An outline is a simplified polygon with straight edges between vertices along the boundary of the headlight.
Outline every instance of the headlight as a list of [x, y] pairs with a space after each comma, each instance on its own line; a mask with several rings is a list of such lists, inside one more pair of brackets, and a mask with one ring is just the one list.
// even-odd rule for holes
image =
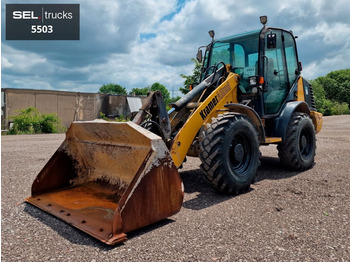
[[249, 79], [249, 85], [252, 86], [256, 86], [258, 82], [258, 77], [256, 76], [250, 76]]

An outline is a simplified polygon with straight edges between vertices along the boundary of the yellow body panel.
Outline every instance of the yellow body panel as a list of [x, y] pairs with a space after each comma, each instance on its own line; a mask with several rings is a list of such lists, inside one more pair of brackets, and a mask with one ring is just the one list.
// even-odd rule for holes
[[[315, 132], [318, 133], [321, 131], [322, 127], [323, 119], [323, 115], [320, 113], [315, 111], [311, 111], [310, 113], [310, 117], [311, 117], [315, 128]], [[298, 86], [296, 94], [297, 96], [297, 101], [305, 101], [304, 88], [303, 82], [303, 78], [301, 76], [298, 81]]]
[[282, 141], [282, 138], [280, 137], [265, 137], [265, 143], [268, 144], [273, 143], [277, 143]]
[[320, 113], [315, 111], [311, 111], [310, 113], [311, 119], [312, 117], [313, 125], [314, 123], [316, 133], [319, 133], [321, 131], [323, 120], [323, 115]]
[[176, 167], [179, 167], [182, 163], [193, 141], [193, 140], [203, 124], [210, 122], [212, 117], [216, 117], [218, 113], [217, 111], [224, 109], [224, 105], [230, 103], [237, 103], [237, 95], [238, 75], [230, 73], [226, 80], [213, 92], [208, 97], [205, 101], [201, 103], [194, 113], [191, 115], [177, 135], [174, 139], [173, 144], [171, 148], [171, 155]]
[[297, 94], [297, 101], [305, 101], [304, 89], [303, 84], [303, 80], [301, 76], [298, 81]]

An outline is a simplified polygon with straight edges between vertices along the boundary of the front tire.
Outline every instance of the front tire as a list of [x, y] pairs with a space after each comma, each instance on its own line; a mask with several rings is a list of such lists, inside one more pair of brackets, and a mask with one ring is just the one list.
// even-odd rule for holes
[[287, 130], [286, 138], [284, 142], [278, 145], [279, 157], [282, 164], [293, 170], [302, 171], [308, 169], [312, 167], [314, 163], [314, 159], [316, 152], [316, 141], [315, 130], [311, 118], [307, 115], [303, 113], [295, 112], [292, 117], [288, 125]]
[[212, 120], [204, 134], [204, 138], [200, 145], [201, 152], [200, 157], [202, 163], [201, 167], [207, 179], [216, 190], [223, 192], [233, 194], [243, 193], [248, 190], [250, 185], [253, 181], [259, 165], [259, 144], [257, 134], [255, 129], [247, 117], [242, 115], [238, 115], [233, 113], [225, 113]]

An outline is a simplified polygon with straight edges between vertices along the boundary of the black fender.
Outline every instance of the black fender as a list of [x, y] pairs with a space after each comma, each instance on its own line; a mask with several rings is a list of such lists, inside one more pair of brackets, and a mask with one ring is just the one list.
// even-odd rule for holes
[[279, 116], [275, 118], [274, 132], [274, 136], [283, 138], [282, 139], [282, 141], [284, 141], [286, 137], [287, 130], [288, 124], [291, 118], [293, 113], [296, 112], [306, 113], [306, 114], [310, 115], [310, 111], [309, 107], [307, 103], [303, 101], [291, 101], [293, 102], [288, 102], [282, 110], [280, 115]]
[[225, 107], [229, 109], [230, 112], [234, 112], [245, 115], [250, 119], [258, 134], [258, 138], [260, 143], [264, 143], [265, 139], [265, 131], [261, 119], [255, 110], [245, 105], [233, 103], [229, 103], [231, 104], [226, 104]]

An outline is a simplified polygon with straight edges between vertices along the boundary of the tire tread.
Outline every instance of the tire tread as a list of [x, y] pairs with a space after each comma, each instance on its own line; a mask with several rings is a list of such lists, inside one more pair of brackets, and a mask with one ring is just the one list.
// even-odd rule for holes
[[199, 156], [202, 162], [201, 166], [200, 166], [206, 178], [212, 185], [218, 191], [230, 194], [237, 194], [243, 192], [247, 192], [251, 183], [253, 183], [254, 177], [249, 181], [249, 185], [242, 186], [233, 184], [228, 175], [223, 167], [223, 151], [222, 147], [224, 143], [227, 130], [237, 121], [247, 121], [256, 135], [256, 142], [258, 145], [257, 135], [255, 130], [248, 118], [242, 115], [230, 112], [219, 115], [217, 118], [212, 118], [212, 123], [207, 125], [207, 128], [204, 132], [204, 138], [200, 145], [200, 150], [201, 152]]

